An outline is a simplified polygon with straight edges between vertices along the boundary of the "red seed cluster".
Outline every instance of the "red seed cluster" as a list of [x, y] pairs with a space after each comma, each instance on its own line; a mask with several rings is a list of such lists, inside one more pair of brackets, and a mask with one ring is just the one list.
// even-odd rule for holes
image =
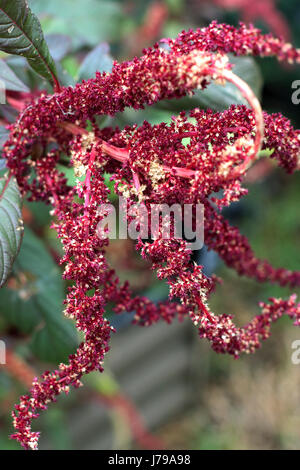
[[260, 346], [260, 341], [268, 338], [270, 334], [270, 325], [286, 314], [291, 318], [295, 320], [293, 325], [300, 326], [300, 304], [296, 302], [296, 296], [292, 295], [288, 300], [277, 299], [273, 298], [270, 299], [270, 304], [261, 303], [262, 314], [258, 315], [249, 323], [243, 327], [239, 328], [233, 323], [231, 315], [212, 316], [212, 321], [208, 321], [201, 319], [199, 323], [199, 335], [208, 339], [211, 343], [214, 350], [219, 353], [228, 353], [238, 357], [241, 352], [251, 353], [255, 352]]
[[[210, 311], [207, 300], [216, 287], [217, 278], [204, 276], [203, 267], [194, 264], [187, 241], [174, 237], [174, 223], [170, 220], [171, 238], [164, 239], [160, 230], [154, 240], [138, 239], [137, 248], [157, 272], [158, 278], [169, 283], [171, 301], [156, 304], [143, 296], [135, 296], [128, 283], [122, 284], [105, 259], [108, 240], [99, 238], [96, 229], [106, 215], [97, 209], [108, 202], [108, 190], [104, 182], [104, 172], [111, 173], [117, 194], [127, 197], [129, 206], [139, 202], [149, 215], [152, 204], [203, 204], [205, 208], [205, 241], [209, 249], [215, 250], [226, 263], [240, 274], [252, 277], [259, 281], [270, 281], [293, 287], [300, 285], [300, 273], [272, 267], [267, 261], [256, 258], [246, 238], [223, 218], [218, 210], [241, 198], [247, 191], [242, 186], [243, 175], [264, 149], [273, 150], [272, 156], [289, 174], [300, 168], [300, 135], [283, 116], [263, 113], [255, 96], [246, 83], [234, 75], [226, 53], [274, 56], [288, 62], [300, 63], [300, 51], [269, 35], [263, 35], [255, 28], [241, 25], [239, 29], [214, 22], [206, 28], [181, 33], [176, 40], [166, 40], [145, 51], [144, 57], [120, 64], [115, 63], [111, 74], [104, 73], [51, 96], [42, 95], [27, 106], [11, 129], [10, 137], [4, 148], [8, 166], [17, 179], [23, 193], [52, 205], [56, 221], [54, 225], [64, 247], [64, 278], [72, 282], [65, 303], [65, 315], [75, 320], [77, 328], [84, 334], [84, 340], [67, 365], [61, 364], [57, 371], [45, 373], [40, 380], [35, 381], [29, 395], [23, 396], [13, 413], [16, 432], [13, 436], [27, 449], [37, 449], [38, 433], [31, 431], [31, 420], [62, 392], [67, 393], [70, 386], [78, 387], [82, 376], [94, 370], [102, 370], [103, 358], [108, 349], [112, 328], [104, 315], [107, 302], [113, 303], [116, 313], [135, 311], [134, 323], [150, 325], [161, 319], [169, 323], [175, 318], [189, 317], [199, 329], [200, 336], [209, 339], [215, 351], [238, 356], [241, 352], [252, 353], [269, 334], [271, 324], [284, 314], [294, 319], [297, 326], [300, 321], [300, 307], [293, 296], [288, 300], [272, 299], [269, 305], [262, 305], [263, 312], [242, 328], [236, 327], [230, 315], [217, 315]], [[173, 118], [172, 123], [153, 126], [146, 122], [141, 127], [111, 128], [98, 129], [95, 115], [114, 115], [128, 106], [137, 109], [164, 99], [180, 97], [206, 87], [213, 81], [223, 85], [227, 80], [235, 84], [248, 101], [249, 107], [233, 106], [221, 113], [196, 109]], [[85, 176], [74, 188], [69, 186], [63, 174], [58, 171], [57, 164], [68, 154], [76, 177]], [[87, 131], [87, 119], [93, 130]]]
[[170, 47], [172, 51], [176, 51], [179, 53], [186, 53], [194, 50], [211, 51], [215, 51], [227, 53], [234, 53], [237, 55], [250, 55], [265, 57], [275, 56], [281, 61], [292, 63], [300, 61], [299, 51], [290, 44], [281, 39], [276, 38], [271, 34], [262, 35], [260, 30], [251, 25], [246, 27], [242, 22], [237, 30], [234, 26], [223, 24], [219, 24], [214, 20], [207, 28], [197, 29], [194, 31], [182, 32], [175, 40], [169, 39], [165, 40]]

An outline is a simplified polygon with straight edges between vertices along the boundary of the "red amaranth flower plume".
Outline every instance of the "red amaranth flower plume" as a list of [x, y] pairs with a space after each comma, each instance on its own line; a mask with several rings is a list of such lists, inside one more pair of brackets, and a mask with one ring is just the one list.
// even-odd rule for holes
[[[128, 283], [121, 285], [116, 274], [109, 266], [105, 257], [108, 240], [97, 237], [97, 227], [105, 215], [98, 211], [98, 205], [107, 203], [108, 191], [103, 178], [104, 172], [112, 173], [117, 194], [127, 196], [130, 205], [139, 201], [148, 212], [152, 204], [205, 204], [205, 240], [209, 248], [216, 250], [228, 265], [241, 274], [263, 281], [270, 280], [281, 285], [300, 286], [300, 273], [274, 268], [267, 262], [256, 258], [246, 238], [224, 220], [218, 209], [239, 199], [247, 192], [242, 186], [243, 177], [262, 149], [274, 150], [272, 156], [289, 173], [299, 169], [300, 135], [283, 116], [263, 113], [259, 103], [249, 86], [234, 74], [226, 54], [272, 56], [289, 63], [300, 63], [300, 51], [270, 35], [263, 35], [255, 28], [241, 25], [239, 29], [214, 22], [206, 28], [182, 33], [174, 40], [164, 39], [162, 48], [158, 44], [146, 50], [141, 58], [115, 65], [111, 73], [98, 73], [95, 78], [64, 89], [51, 96], [43, 94], [22, 110], [16, 124], [10, 127], [10, 136], [4, 148], [8, 166], [17, 179], [23, 193], [52, 205], [57, 221], [54, 226], [64, 247], [64, 278], [73, 282], [67, 296], [65, 314], [75, 320], [77, 328], [84, 334], [84, 340], [67, 365], [63, 364], [54, 372], [45, 372], [40, 381], [35, 380], [29, 395], [23, 396], [13, 413], [16, 432], [13, 436], [27, 449], [37, 449], [38, 433], [31, 431], [31, 420], [62, 392], [68, 393], [70, 386], [78, 387], [82, 376], [94, 370], [102, 370], [103, 358], [108, 349], [112, 328], [105, 316], [106, 302], [113, 302], [116, 313], [135, 311], [135, 322], [148, 326], [161, 319], [169, 323], [176, 317], [190, 316], [201, 337], [206, 337], [216, 351], [237, 356], [243, 352], [253, 352], [268, 335], [271, 323], [284, 314], [294, 319], [297, 326], [300, 321], [300, 307], [293, 296], [289, 300], [271, 299], [271, 304], [262, 306], [264, 311], [243, 328], [236, 327], [229, 315], [218, 316], [209, 310], [208, 297], [214, 290], [217, 279], [204, 276], [202, 268], [191, 261], [191, 251], [185, 241], [174, 237], [165, 240], [160, 232], [154, 241], [138, 240], [137, 247], [157, 271], [158, 278], [168, 280], [171, 302], [156, 304], [141, 296], [134, 296]], [[114, 115], [128, 106], [137, 109], [164, 99], [180, 97], [206, 87], [214, 81], [221, 85], [228, 81], [236, 85], [249, 103], [249, 107], [233, 106], [222, 113], [195, 109], [189, 115], [182, 113], [168, 124], [133, 126], [123, 130], [110, 128], [98, 129], [95, 115]], [[84, 182], [78, 182], [75, 188], [70, 187], [56, 167], [62, 153], [69, 155], [76, 176], [85, 176]], [[40, 151], [38, 157], [32, 150], [38, 143]], [[92, 131], [86, 131], [87, 119], [92, 125]], [[214, 195], [222, 189], [223, 195], [220, 200]], [[186, 146], [183, 141], [187, 136], [190, 140]]]

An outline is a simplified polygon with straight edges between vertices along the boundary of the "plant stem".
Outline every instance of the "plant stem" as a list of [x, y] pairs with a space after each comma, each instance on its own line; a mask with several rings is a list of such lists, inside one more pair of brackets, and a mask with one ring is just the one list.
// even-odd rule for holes
[[254, 113], [255, 120], [256, 124], [256, 134], [254, 144], [254, 148], [253, 152], [248, 155], [243, 163], [235, 169], [234, 173], [239, 174], [243, 174], [248, 167], [251, 161], [256, 158], [261, 148], [263, 140], [264, 134], [264, 121], [262, 109], [260, 104], [257, 98], [252, 90], [246, 82], [229, 70], [224, 70], [221, 77], [235, 85], [239, 89], [243, 96], [248, 102]]

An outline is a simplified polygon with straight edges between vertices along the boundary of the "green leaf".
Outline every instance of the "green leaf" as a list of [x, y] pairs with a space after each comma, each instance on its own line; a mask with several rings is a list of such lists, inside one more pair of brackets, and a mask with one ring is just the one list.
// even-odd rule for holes
[[66, 34], [72, 38], [72, 44], [74, 48], [80, 48], [84, 45], [95, 46], [102, 41], [108, 41], [120, 38], [120, 25], [124, 18], [122, 6], [119, 2], [103, 0], [53, 0], [49, 1], [41, 0], [30, 0], [30, 5], [35, 14], [40, 15], [44, 31], [48, 34]]
[[[7, 65], [11, 68], [16, 75], [29, 89], [34, 89], [31, 85], [29, 71], [29, 69], [32, 73], [32, 69], [29, 66], [28, 62], [27, 61], [24, 57], [13, 55], [9, 55], [6, 59], [6, 61]], [[35, 74], [33, 75], [39, 79], [40, 77]]]
[[13, 277], [10, 283], [0, 290], [0, 311], [4, 316], [7, 322], [26, 334], [32, 333], [30, 348], [37, 358], [47, 361], [64, 361], [70, 354], [74, 352], [78, 344], [77, 332], [73, 323], [66, 319], [62, 313], [64, 294], [64, 284], [61, 277], [61, 272], [41, 239], [34, 234], [30, 229], [26, 226], [22, 247], [18, 257], [13, 267]]
[[80, 67], [78, 75], [80, 81], [84, 79], [86, 80], [95, 76], [96, 71], [103, 72], [111, 72], [113, 64], [113, 60], [109, 52], [109, 47], [107, 43], [101, 43], [88, 54], [83, 61]]
[[37, 330], [33, 335], [30, 347], [33, 353], [41, 360], [54, 363], [66, 361], [69, 354], [74, 353], [78, 344], [76, 332], [72, 324], [66, 321], [57, 319], [56, 321], [49, 321], [41, 330]]
[[30, 65], [35, 71], [53, 84], [57, 83], [55, 64], [51, 56], [46, 42], [43, 36], [41, 26], [38, 19], [31, 11], [26, 0], [0, 0], [0, 50], [12, 54], [24, 56]]
[[30, 334], [37, 327], [40, 322], [40, 315], [35, 300], [34, 285], [27, 281], [26, 274], [22, 279], [23, 274], [14, 269], [14, 274], [17, 275], [17, 273], [22, 276], [16, 280], [15, 284], [10, 282], [0, 290], [0, 312], [8, 324], [16, 328], [21, 332], [25, 334]]
[[0, 80], [4, 81], [5, 89], [8, 90], [23, 92], [27, 92], [31, 91], [29, 89], [16, 75], [6, 63], [4, 60], [0, 59]]
[[0, 126], [0, 148], [1, 148], [8, 138], [9, 134], [9, 132], [4, 126]]
[[[209, 108], [219, 111], [226, 109], [232, 104], [237, 105], [243, 104], [248, 106], [248, 103], [236, 86], [227, 82], [224, 87], [216, 84], [209, 85], [207, 89], [197, 92], [197, 96], [200, 102], [202, 107]], [[254, 59], [250, 57], [238, 57], [230, 56], [230, 62], [235, 64], [233, 72], [245, 81], [252, 89], [259, 99], [261, 95], [262, 85], [262, 79], [260, 71]]]
[[104, 176], [105, 180], [105, 184], [108, 188], [110, 190], [109, 199], [111, 202], [115, 202], [118, 200], [118, 196], [115, 192], [114, 185], [114, 181], [111, 181], [111, 174], [105, 173]]
[[55, 264], [41, 240], [26, 226], [22, 246], [18, 257], [13, 267], [13, 272], [14, 282], [10, 282], [4, 288], [0, 290], [0, 311], [9, 323], [19, 329], [24, 333], [30, 333], [42, 323], [44, 325], [43, 307], [41, 308], [37, 298], [41, 295], [44, 298], [47, 292], [48, 286], [50, 286], [51, 296], [51, 302], [56, 310], [53, 314], [60, 315], [63, 298], [63, 287], [59, 269]]
[[[176, 111], [192, 109], [197, 107], [204, 108], [209, 108], [218, 111], [222, 111], [226, 109], [231, 105], [249, 105], [236, 86], [227, 82], [225, 86], [218, 85], [213, 83], [208, 86], [205, 90], [195, 90], [195, 94], [191, 97], [186, 97], [176, 100], [176, 99], [159, 102], [158, 106], [164, 109], [168, 109]], [[230, 56], [230, 62], [234, 64], [233, 72], [245, 81], [252, 89], [258, 98], [260, 98], [263, 84], [260, 70], [254, 59], [250, 57], [240, 57]]]
[[0, 179], [0, 287], [4, 284], [12, 268], [14, 262], [18, 254], [21, 244], [23, 232], [23, 226], [21, 210], [21, 197], [18, 186], [14, 178], [4, 177]]
[[62, 86], [68, 87], [69, 86], [73, 87], [76, 83], [76, 82], [72, 75], [65, 69], [63, 67], [60, 62], [56, 62], [57, 75], [58, 77], [59, 82], [61, 85]]
[[61, 63], [61, 65], [64, 71], [66, 71], [69, 75], [73, 79], [76, 84], [75, 79], [77, 79], [79, 67], [79, 63], [76, 57], [74, 56], [69, 55], [63, 59]]
[[50, 34], [45, 36], [46, 41], [48, 45], [51, 55], [55, 61], [59, 61], [65, 57], [71, 49], [72, 42], [70, 37], [66, 35], [60, 34]]
[[2, 104], [0, 107], [0, 115], [4, 117], [4, 119], [10, 123], [14, 123], [16, 121], [18, 114], [19, 114], [17, 110], [10, 106], [11, 105]]

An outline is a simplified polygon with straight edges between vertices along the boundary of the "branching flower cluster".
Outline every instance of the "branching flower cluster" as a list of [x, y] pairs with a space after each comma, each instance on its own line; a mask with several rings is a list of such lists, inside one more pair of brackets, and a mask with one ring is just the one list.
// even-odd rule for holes
[[[115, 63], [111, 73], [97, 73], [96, 78], [62, 90], [50, 96], [43, 93], [23, 109], [16, 124], [11, 126], [11, 133], [4, 149], [10, 171], [15, 175], [23, 193], [33, 200], [41, 200], [53, 207], [54, 226], [64, 248], [64, 278], [72, 282], [65, 303], [65, 315], [75, 320], [77, 328], [84, 334], [84, 340], [67, 364], [61, 364], [55, 372], [45, 372], [40, 380], [35, 379], [29, 395], [23, 396], [13, 412], [16, 439], [27, 449], [37, 449], [39, 433], [31, 430], [31, 421], [63, 392], [68, 393], [70, 386], [79, 387], [83, 375], [95, 370], [102, 371], [104, 357], [109, 348], [109, 340], [113, 329], [104, 315], [107, 302], [113, 303], [116, 313], [135, 311], [134, 323], [150, 325], [162, 319], [167, 322], [189, 316], [199, 331], [199, 335], [208, 339], [215, 351], [238, 357], [242, 352], [252, 353], [269, 334], [271, 324], [283, 315], [291, 317], [296, 325], [300, 325], [300, 306], [293, 295], [288, 300], [270, 299], [270, 304], [261, 304], [262, 313], [244, 327], [235, 326], [231, 315], [217, 315], [210, 310], [207, 301], [219, 280], [214, 276], [210, 278], [204, 275], [202, 268], [191, 261], [191, 252], [185, 240], [175, 238], [165, 239], [158, 234], [155, 240], [139, 240], [136, 248], [151, 262], [159, 279], [166, 280], [170, 288], [170, 301], [156, 304], [145, 297], [134, 295], [128, 283], [122, 284], [106, 261], [105, 252], [108, 240], [97, 237], [97, 225], [105, 216], [98, 211], [99, 205], [108, 202], [108, 192], [103, 173], [111, 173], [117, 194], [126, 196], [130, 204], [141, 203], [149, 210], [152, 203], [204, 204], [205, 208], [205, 244], [219, 254], [226, 264], [242, 275], [261, 281], [271, 281], [282, 286], [300, 286], [300, 272], [274, 268], [265, 260], [257, 259], [245, 237], [225, 220], [220, 210], [248, 193], [242, 186], [243, 176], [264, 148], [273, 150], [271, 157], [290, 174], [300, 168], [300, 132], [293, 129], [289, 121], [279, 114], [268, 115], [262, 111], [259, 103], [249, 86], [233, 73], [227, 53], [239, 55], [274, 56], [287, 63], [300, 63], [300, 51], [270, 35], [262, 35], [257, 29], [243, 25], [238, 28], [214, 22], [206, 28], [181, 33], [176, 40], [165, 40], [144, 51], [144, 55], [129, 62]], [[233, 106], [221, 113], [197, 109], [173, 118], [171, 124], [133, 126], [122, 129], [108, 127], [99, 129], [95, 117], [101, 115], [113, 116], [127, 107], [139, 109], [163, 99], [178, 98], [216, 82], [222, 86], [227, 80], [236, 85], [248, 102], [250, 106]], [[75, 187], [70, 187], [57, 165], [63, 155], [69, 155], [76, 176], [85, 176]]]

